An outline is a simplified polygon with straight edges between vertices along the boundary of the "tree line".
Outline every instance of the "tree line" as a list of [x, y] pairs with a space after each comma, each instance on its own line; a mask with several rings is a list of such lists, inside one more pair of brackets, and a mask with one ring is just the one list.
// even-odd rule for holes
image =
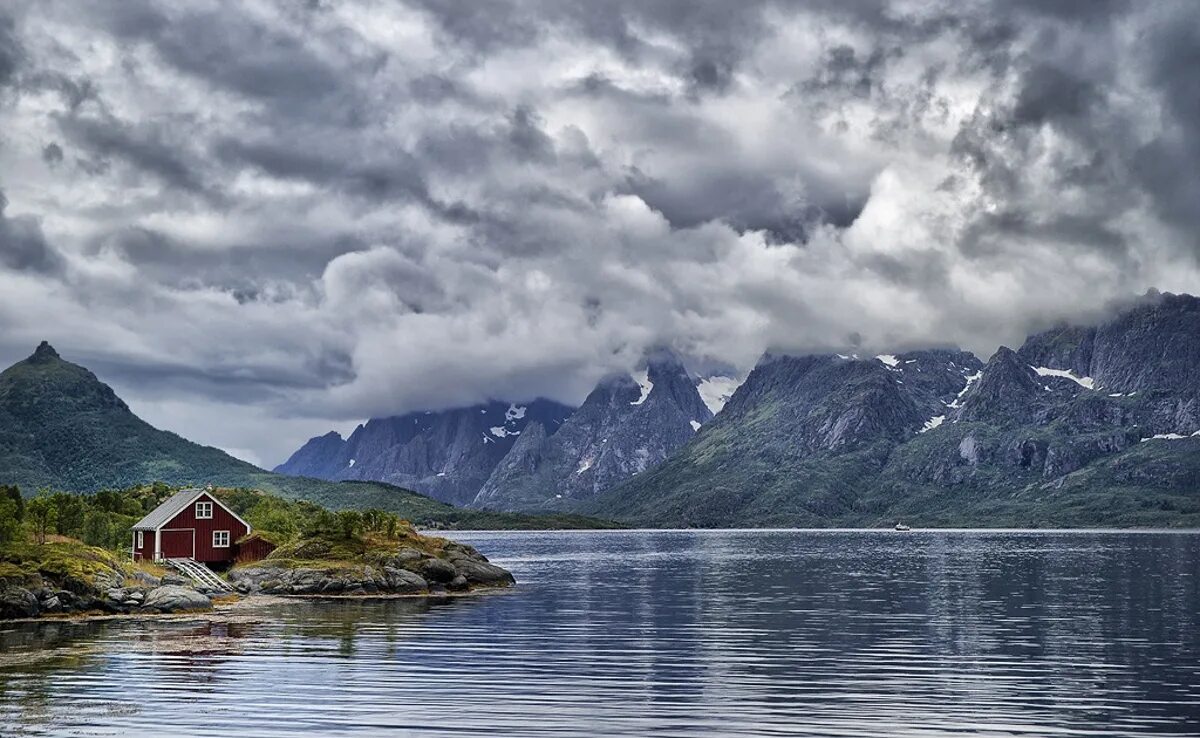
[[[127, 551], [131, 544], [131, 527], [178, 489], [159, 483], [84, 495], [43, 490], [31, 498], [24, 498], [17, 486], [0, 485], [0, 545], [23, 541], [44, 544], [49, 536], [56, 535], [78, 539], [90, 545], [117, 551]], [[305, 538], [348, 541], [371, 535], [395, 538], [411, 527], [407, 522], [393, 513], [376, 509], [331, 511], [309, 502], [289, 500], [246, 488], [214, 490], [216, 496], [250, 524], [256, 533], [279, 545]]]

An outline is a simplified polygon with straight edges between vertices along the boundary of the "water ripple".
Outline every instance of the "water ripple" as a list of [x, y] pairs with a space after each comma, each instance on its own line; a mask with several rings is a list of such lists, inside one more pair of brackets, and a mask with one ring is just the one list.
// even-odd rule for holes
[[1200, 535], [1180, 534], [787, 531], [634, 532], [457, 534], [515, 572], [521, 584], [514, 592], [433, 604], [419, 601], [297, 602], [230, 617], [26, 625], [0, 630], [0, 725], [4, 736], [296, 735], [729, 736], [1098, 736], [1200, 735]]

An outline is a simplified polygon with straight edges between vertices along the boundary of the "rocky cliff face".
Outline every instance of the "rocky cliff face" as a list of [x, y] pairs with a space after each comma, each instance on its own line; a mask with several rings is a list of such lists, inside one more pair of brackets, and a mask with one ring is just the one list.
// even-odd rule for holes
[[1200, 299], [1191, 296], [1152, 293], [1127, 310], [1096, 326], [1062, 326], [1031, 337], [1020, 350], [1021, 358], [1029, 365], [1067, 370], [1080, 377], [1092, 377], [1096, 386], [1114, 394], [1160, 390], [1192, 395], [1200, 391]]
[[335, 432], [312, 439], [275, 470], [280, 473], [332, 480], [360, 480], [383, 481], [419, 491], [442, 501], [460, 505], [471, 502], [496, 466], [530, 427], [556, 429], [571, 413], [570, 407], [541, 399], [527, 404], [497, 402], [438, 412], [422, 412], [370, 421], [359, 426], [345, 441]]
[[819, 524], [849, 511], [849, 489], [884, 466], [889, 448], [942, 423], [980, 370], [979, 360], [962, 351], [934, 350], [866, 358], [844, 355], [764, 356], [715, 419], [694, 438], [657, 468], [584, 505], [583, 509], [606, 515], [623, 516], [664, 525]]
[[642, 376], [618, 375], [604, 379], [561, 427], [552, 432], [544, 428], [530, 431], [530, 437], [517, 442], [493, 472], [473, 502], [476, 507], [517, 510], [564, 507], [605, 490], [656, 465], [689, 440], [713, 415], [698, 393], [695, 381], [675, 356], [664, 352], [652, 358]]

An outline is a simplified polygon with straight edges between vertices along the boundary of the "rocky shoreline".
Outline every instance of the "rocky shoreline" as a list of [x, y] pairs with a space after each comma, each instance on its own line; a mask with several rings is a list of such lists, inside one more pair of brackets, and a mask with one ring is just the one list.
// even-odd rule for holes
[[267, 559], [231, 570], [229, 580], [237, 591], [248, 594], [305, 595], [336, 595], [357, 596], [381, 594], [412, 595], [436, 595], [451, 592], [464, 592], [476, 588], [508, 587], [516, 582], [511, 573], [492, 564], [472, 546], [451, 542], [446, 544], [441, 557], [404, 545], [389, 555], [377, 557], [370, 563], [352, 563], [317, 561]]
[[89, 583], [74, 581], [54, 581], [39, 577], [34, 581], [0, 583], [0, 620], [26, 619], [52, 615], [73, 615], [91, 613], [114, 615], [138, 613], [151, 614], [211, 610], [213, 598], [219, 593], [193, 586], [189, 580], [176, 575], [157, 577], [137, 571], [133, 582], [97, 574], [97, 581]]
[[0, 621], [88, 615], [151, 615], [209, 611], [224, 598], [267, 595], [313, 598], [332, 597], [439, 596], [512, 586], [516, 582], [511, 573], [495, 565], [471, 546], [447, 541], [438, 556], [406, 545], [373, 557], [370, 563], [298, 559], [269, 559], [233, 568], [227, 577], [237, 594], [198, 587], [187, 579], [172, 572], [160, 577], [138, 570], [123, 570], [116, 561], [85, 578], [52, 575], [44, 572], [22, 578], [0, 577]]

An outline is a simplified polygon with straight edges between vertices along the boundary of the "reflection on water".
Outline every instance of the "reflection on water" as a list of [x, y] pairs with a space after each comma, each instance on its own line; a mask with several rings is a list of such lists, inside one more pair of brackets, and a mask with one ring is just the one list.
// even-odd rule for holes
[[421, 600], [297, 602], [205, 620], [60, 623], [0, 627], [0, 723], [4, 735], [350, 735], [592, 735], [1035, 736], [1200, 735], [1200, 534], [707, 531], [703, 532], [490, 533], [457, 534], [515, 572], [521, 584], [514, 592], [430, 603]]

